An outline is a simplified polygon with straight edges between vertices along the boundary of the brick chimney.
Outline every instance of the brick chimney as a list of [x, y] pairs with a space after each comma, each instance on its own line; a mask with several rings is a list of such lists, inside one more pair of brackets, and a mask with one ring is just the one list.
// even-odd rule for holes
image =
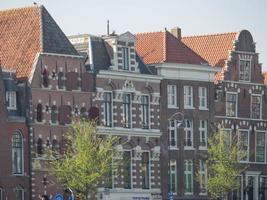
[[181, 28], [177, 27], [175, 27], [171, 29], [171, 31], [172, 35], [176, 37], [177, 39], [181, 40], [181, 36], [182, 38], [181, 33]]

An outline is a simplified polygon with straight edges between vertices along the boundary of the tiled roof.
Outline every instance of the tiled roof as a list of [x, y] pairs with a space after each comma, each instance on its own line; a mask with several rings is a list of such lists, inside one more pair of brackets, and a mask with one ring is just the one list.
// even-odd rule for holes
[[163, 32], [158, 32], [144, 33], [136, 34], [137, 42], [136, 46], [137, 52], [146, 64], [152, 64], [165, 62], [176, 63], [199, 64], [207, 63], [207, 61], [198, 55], [181, 41], [175, 37], [168, 31], [161, 31]]
[[263, 74], [264, 80], [264, 84], [267, 84], [267, 71], [264, 71]]
[[30, 76], [36, 55], [40, 52], [63, 54], [79, 55], [74, 48], [48, 12], [43, 6], [32, 6], [23, 8], [4, 10], [0, 11], [0, 55], [1, 65], [3, 68], [14, 69], [17, 73], [17, 77], [22, 78], [28, 77]]
[[202, 57], [208, 61], [212, 66], [219, 66], [223, 67], [225, 65], [225, 61], [228, 59], [230, 51], [234, 50], [234, 43], [236, 39], [238, 33], [236, 32], [232, 32], [230, 33], [215, 34], [209, 35], [204, 35], [188, 37], [183, 37], [182, 40], [186, 45], [192, 49]]

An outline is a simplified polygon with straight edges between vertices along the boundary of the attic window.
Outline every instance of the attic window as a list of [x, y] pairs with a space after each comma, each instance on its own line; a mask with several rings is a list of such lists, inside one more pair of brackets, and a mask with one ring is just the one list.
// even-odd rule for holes
[[239, 69], [239, 80], [242, 81], [250, 81], [251, 64], [250, 60], [240, 60], [239, 65], [240, 66]]
[[123, 70], [129, 70], [130, 63], [129, 62], [129, 48], [127, 47], [122, 47], [122, 51], [123, 65]]
[[15, 91], [8, 91], [7, 90], [6, 95], [7, 109], [10, 110], [16, 110], [17, 108], [16, 93]]

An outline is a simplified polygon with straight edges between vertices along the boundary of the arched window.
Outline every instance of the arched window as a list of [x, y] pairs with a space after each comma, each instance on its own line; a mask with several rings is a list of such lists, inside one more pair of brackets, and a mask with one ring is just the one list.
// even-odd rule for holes
[[64, 73], [63, 72], [59, 72], [58, 75], [58, 88], [60, 89], [64, 89]]
[[40, 137], [37, 141], [37, 152], [38, 156], [41, 156], [43, 153], [43, 142], [41, 138]]
[[16, 188], [15, 191], [15, 200], [24, 200], [25, 196], [24, 198], [25, 193], [24, 195], [25, 192], [23, 187], [20, 186]]
[[56, 122], [57, 124], [58, 119], [57, 110], [57, 106], [55, 105], [54, 104], [51, 108], [51, 123], [55, 124]]
[[42, 112], [42, 104], [39, 103], [37, 106], [37, 118], [36, 116], [37, 122], [42, 122], [43, 113]]
[[45, 68], [42, 73], [42, 81], [43, 87], [46, 87], [47, 88], [49, 84], [49, 73], [47, 69], [48, 68]]
[[12, 170], [13, 174], [22, 174], [23, 172], [23, 138], [20, 132], [15, 132], [12, 137]]

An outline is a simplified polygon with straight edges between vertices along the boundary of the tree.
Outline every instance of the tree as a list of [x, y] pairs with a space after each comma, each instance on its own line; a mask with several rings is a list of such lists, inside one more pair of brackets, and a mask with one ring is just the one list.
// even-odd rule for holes
[[238, 133], [232, 136], [226, 131], [221, 130], [218, 132], [213, 134], [209, 140], [208, 145], [207, 171], [207, 183], [208, 193], [210, 197], [215, 199], [220, 198], [227, 199], [227, 195], [233, 190], [239, 188], [239, 186], [236, 177], [246, 170], [247, 166], [246, 164], [240, 163], [247, 155], [243, 145], [238, 137]]
[[52, 174], [55, 175], [59, 182], [61, 182], [65, 187], [70, 188], [76, 191], [76, 196], [81, 200], [87, 199], [89, 195], [95, 194], [97, 188], [104, 177], [109, 176], [112, 169], [112, 159], [112, 154], [115, 150], [114, 145], [117, 141], [117, 137], [104, 137], [97, 133], [96, 124], [93, 122], [80, 121], [76, 121], [70, 128], [66, 135], [67, 143], [64, 148], [64, 152], [62, 155], [58, 154], [55, 159], [51, 159]]

